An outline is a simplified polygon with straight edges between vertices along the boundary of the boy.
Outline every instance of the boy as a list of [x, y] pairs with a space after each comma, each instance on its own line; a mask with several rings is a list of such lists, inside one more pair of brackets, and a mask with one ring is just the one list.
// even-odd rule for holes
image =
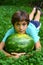
[[[8, 30], [8, 31], [5, 35], [5, 36], [2, 41], [0, 45], [0, 50], [2, 50], [4, 48], [5, 44], [5, 42], [8, 36], [14, 33], [18, 33], [23, 34], [25, 33], [31, 36], [33, 39], [35, 43], [35, 46], [36, 50], [41, 49], [41, 44], [40, 43], [38, 34], [40, 26], [40, 21], [39, 23], [41, 13], [40, 10], [35, 7], [34, 7], [31, 13], [30, 14], [29, 16], [26, 12], [22, 11], [17, 11], [17, 12], [13, 14], [11, 22], [12, 22], [13, 26], [12, 28]], [[19, 57], [21, 55], [26, 53], [18, 53], [20, 54], [16, 53], [12, 53], [12, 55], [16, 55], [15, 57]], [[7, 56], [11, 56], [11, 54], [8, 53], [3, 50]], [[35, 18], [34, 15], [35, 13], [36, 13]], [[33, 18], [34, 16], [34, 21], [33, 19], [32, 21]], [[36, 12], [37, 9], [37, 14]]]

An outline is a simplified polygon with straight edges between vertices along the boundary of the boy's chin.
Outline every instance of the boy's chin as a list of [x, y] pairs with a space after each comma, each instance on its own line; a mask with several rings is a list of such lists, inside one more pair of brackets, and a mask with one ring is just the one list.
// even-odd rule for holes
[[25, 34], [25, 32], [19, 32], [19, 34]]

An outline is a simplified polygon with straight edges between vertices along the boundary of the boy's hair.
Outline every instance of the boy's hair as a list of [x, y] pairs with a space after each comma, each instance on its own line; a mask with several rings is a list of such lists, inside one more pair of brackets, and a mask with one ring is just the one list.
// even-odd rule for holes
[[17, 12], [13, 14], [12, 19], [11, 21], [13, 25], [17, 22], [21, 22], [19, 21], [23, 22], [21, 21], [26, 21], [28, 25], [29, 23], [29, 14], [25, 13], [27, 12], [21, 11], [17, 11]]

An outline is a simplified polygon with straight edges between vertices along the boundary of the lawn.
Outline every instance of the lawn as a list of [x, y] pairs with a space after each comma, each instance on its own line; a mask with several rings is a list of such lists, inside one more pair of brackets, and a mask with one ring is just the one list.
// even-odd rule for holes
[[[30, 13], [32, 9], [31, 7], [28, 7], [28, 6], [18, 6], [17, 8], [16, 6], [0, 6], [0, 43], [8, 29], [10, 29], [12, 27], [12, 24], [11, 24], [11, 18], [13, 13], [17, 11], [17, 10], [23, 10], [29, 13]], [[38, 52], [38, 53], [34, 51], [33, 52], [30, 52], [30, 54], [33, 54], [33, 56], [29, 57], [28, 56], [21, 56], [19, 59], [9, 58], [6, 59], [6, 56], [4, 56], [4, 54], [2, 52], [0, 52], [0, 65], [33, 65], [36, 64], [36, 65], [43, 65], [43, 51], [42, 52]], [[41, 25], [40, 32], [39, 32], [39, 35], [40, 35], [40, 41], [41, 41], [41, 44], [43, 48], [43, 16], [42, 15], [40, 21], [42, 25]], [[7, 60], [5, 61], [5, 60]], [[2, 55], [1, 55], [2, 54]], [[5, 57], [5, 58], [4, 57]]]

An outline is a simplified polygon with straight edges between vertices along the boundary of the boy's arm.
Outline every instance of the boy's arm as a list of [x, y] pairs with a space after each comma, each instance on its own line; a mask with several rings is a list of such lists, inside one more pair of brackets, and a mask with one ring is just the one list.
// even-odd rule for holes
[[35, 26], [32, 25], [28, 27], [26, 31], [26, 32], [29, 36], [30, 33], [30, 35], [33, 39], [35, 44], [35, 48], [37, 49], [41, 48], [41, 45], [39, 39], [40, 41], [40, 36], [39, 38], [36, 28], [35, 30]]
[[35, 45], [36, 51], [39, 50], [41, 50], [41, 45], [39, 40]]
[[[2, 41], [0, 44], [0, 52], [2, 50], [7, 57], [11, 57], [11, 56], [15, 57], [15, 55], [11, 54], [7, 52], [3, 49], [5, 45], [4, 41], [3, 43]], [[17, 58], [20, 56], [16, 54], [16, 59]]]
[[5, 44], [6, 43], [2, 42], [0, 44], [0, 50], [2, 50], [4, 48]]
[[7, 37], [14, 33], [14, 29], [12, 28], [8, 30], [3, 39], [1, 43], [0, 44], [0, 50], [4, 48], [6, 39], [7, 39]]
[[9, 36], [14, 33], [14, 28], [12, 28], [8, 30], [5, 35], [2, 41], [3, 42], [5, 43], [6, 40], [8, 36]]

